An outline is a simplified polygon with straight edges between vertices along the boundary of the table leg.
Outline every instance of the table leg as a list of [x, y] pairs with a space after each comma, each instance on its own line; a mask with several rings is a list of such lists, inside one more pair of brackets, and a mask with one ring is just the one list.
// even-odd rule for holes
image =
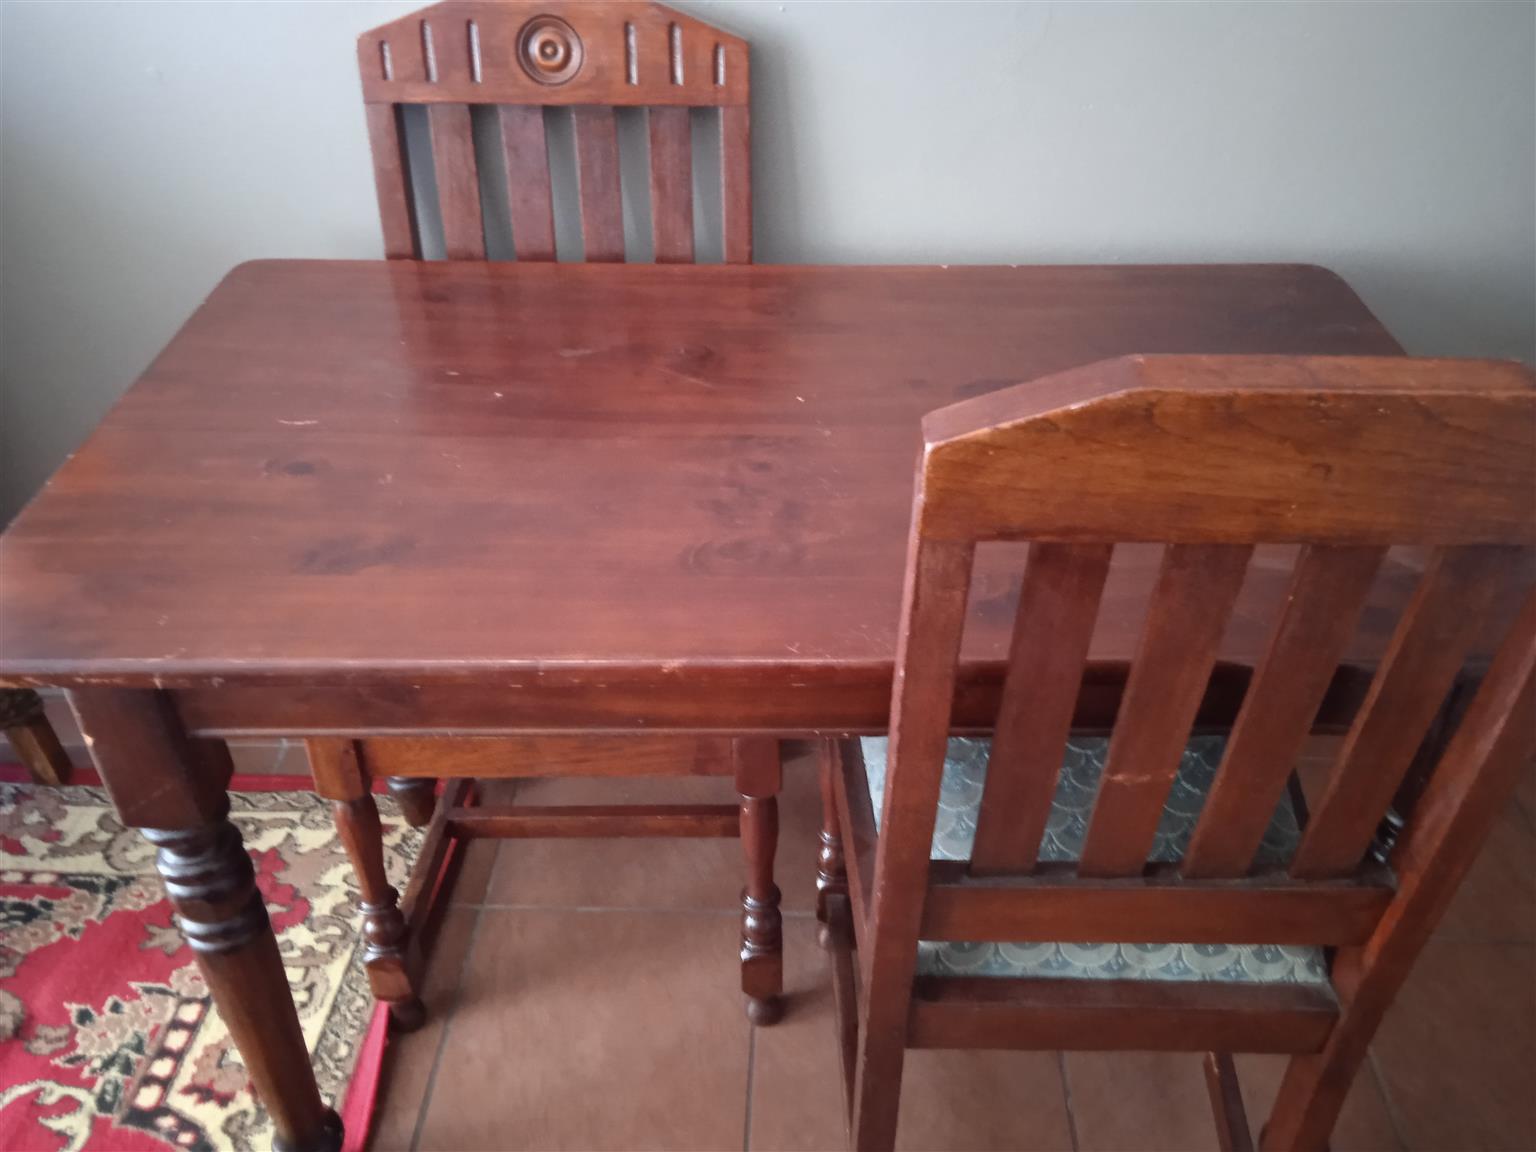
[[386, 777], [386, 784], [388, 789], [399, 805], [406, 822], [413, 828], [424, 828], [430, 823], [434, 813], [436, 798], [436, 780], [400, 777]]
[[[425, 1023], [425, 1009], [411, 982], [406, 957], [408, 927], [398, 904], [398, 894], [388, 880], [385, 867], [382, 826], [372, 791], [372, 781], [361, 761], [356, 743], [343, 738], [312, 738], [305, 742], [317, 793], [332, 803], [334, 825], [354, 870], [359, 890], [359, 910], [363, 917], [364, 961], [374, 999], [388, 1004], [392, 1022], [402, 1031], [414, 1031]], [[433, 781], [425, 781], [429, 801]]]
[[847, 879], [837, 811], [835, 774], [841, 771], [840, 750], [836, 741], [823, 741], [818, 745], [817, 756], [822, 805], [822, 826], [819, 839], [816, 911], [819, 922], [818, 942], [822, 948], [830, 948], [832, 943], [828, 907], [828, 898], [847, 895]]
[[46, 715], [43, 702], [38, 693], [29, 689], [0, 689], [0, 726], [16, 755], [27, 768], [34, 783], [56, 786], [68, 783], [71, 775], [71, 763]]
[[741, 962], [743, 990], [747, 998], [747, 1015], [755, 1024], [770, 1025], [782, 1017], [782, 934], [779, 891], [772, 878], [778, 831], [778, 793], [782, 784], [778, 741], [770, 737], [738, 738], [734, 743], [736, 789], [741, 795], [741, 831], [747, 874], [743, 895]]
[[221, 742], [191, 740], [184, 734], [171, 697], [159, 691], [92, 688], [72, 691], [71, 701], [97, 767], [125, 826], [140, 828], [157, 849], [157, 868], [213, 999], [245, 1063], [252, 1085], [273, 1120], [279, 1152], [337, 1152], [343, 1136], [340, 1119], [321, 1100], [273, 931], [238, 829], [228, 820], [227, 784], [234, 768]]

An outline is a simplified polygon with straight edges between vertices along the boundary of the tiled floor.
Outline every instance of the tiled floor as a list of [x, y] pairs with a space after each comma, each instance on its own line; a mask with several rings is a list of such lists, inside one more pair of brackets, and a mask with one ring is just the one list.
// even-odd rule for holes
[[[611, 1148], [816, 1149], [841, 1147], [840, 1099], [827, 975], [810, 916], [818, 798], [808, 763], [787, 772], [778, 873], [785, 892], [787, 1017], [773, 1028], [752, 1028], [744, 1018], [736, 985], [738, 847], [734, 841], [484, 842], [471, 846], [429, 963], [426, 1028], [392, 1040], [372, 1147], [377, 1150]], [[1536, 772], [1533, 768], [1383, 1027], [1334, 1135], [1333, 1149], [1536, 1149]], [[907, 1059], [899, 1142], [910, 1149], [1215, 1149], [1216, 1145], [1197, 1056], [914, 1052]], [[1251, 1120], [1261, 1122], [1280, 1080], [1283, 1058], [1243, 1056], [1238, 1061]], [[244, 771], [305, 771], [300, 749], [248, 744], [236, 753]], [[668, 784], [631, 783], [626, 798], [662, 792], [688, 799], [731, 795], [726, 781], [692, 780]], [[552, 803], [588, 800], [601, 784], [544, 782], [525, 788], [519, 799]]]

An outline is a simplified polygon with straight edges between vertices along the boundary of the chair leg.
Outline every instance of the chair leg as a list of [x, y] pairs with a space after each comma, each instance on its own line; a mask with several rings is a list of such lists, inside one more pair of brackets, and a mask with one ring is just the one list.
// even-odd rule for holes
[[871, 1035], [868, 999], [860, 1019], [852, 1089], [853, 1102], [849, 1120], [849, 1147], [857, 1152], [893, 1152], [897, 1130], [901, 1084], [905, 1055], [905, 1033]]
[[[1268, 1120], [1260, 1131], [1258, 1148], [1271, 1152], [1328, 1152], [1329, 1139], [1350, 1088], [1367, 1052], [1368, 1034], [1363, 1043], [1330, 1044], [1321, 1054], [1294, 1056], [1289, 1062]], [[1352, 1032], [1341, 1020], [1340, 1026]]]
[[386, 782], [389, 791], [397, 802], [408, 825], [413, 828], [423, 828], [431, 822], [436, 802], [436, 780], [402, 777], [387, 777]]
[[0, 693], [0, 724], [9, 743], [36, 783], [54, 786], [66, 784], [71, 777], [72, 765], [45, 713], [43, 702], [38, 693], [29, 689], [2, 689]]
[[847, 896], [843, 894], [830, 894], [827, 901], [827, 923], [834, 1003], [834, 1021], [841, 1067], [845, 1125], [851, 1114], [854, 1096], [853, 1082], [858, 1050], [859, 1024], [859, 1001], [855, 968], [853, 931]]
[[363, 916], [364, 961], [374, 999], [388, 1004], [392, 1021], [400, 1030], [413, 1031], [425, 1022], [425, 1010], [410, 979], [407, 960], [408, 926], [399, 906], [397, 892], [388, 882], [384, 865], [382, 829], [368, 776], [359, 759], [356, 744], [349, 740], [313, 739], [307, 742], [317, 792], [331, 801], [336, 829], [353, 867], [360, 893], [359, 908]]
[[831, 947], [832, 937], [828, 907], [829, 897], [847, 896], [847, 879], [836, 805], [835, 773], [841, 770], [838, 747], [835, 742], [827, 741], [819, 745], [817, 754], [822, 804], [822, 824], [818, 856], [816, 912], [819, 921], [818, 942], [823, 949]]
[[1206, 1054], [1204, 1065], [1207, 1087], [1217, 1128], [1219, 1149], [1223, 1152], [1255, 1152], [1234, 1063], [1230, 1054], [1210, 1052]]
[[753, 1023], [766, 1026], [778, 1021], [782, 1015], [782, 934], [779, 890], [772, 879], [778, 832], [778, 794], [781, 784], [779, 749], [775, 738], [737, 738], [734, 749], [736, 787], [741, 796], [740, 827], [747, 872], [743, 896], [741, 959], [742, 987], [747, 999], [746, 1011]]

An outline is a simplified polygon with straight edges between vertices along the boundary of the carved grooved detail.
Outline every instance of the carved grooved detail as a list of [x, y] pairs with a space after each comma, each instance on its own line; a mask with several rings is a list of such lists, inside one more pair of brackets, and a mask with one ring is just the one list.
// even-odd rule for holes
[[841, 840], [834, 830], [823, 828], [819, 835], [817, 886], [817, 899], [819, 918], [826, 920], [826, 898], [831, 895], [847, 894], [847, 880]]
[[269, 916], [256, 886], [254, 869], [237, 828], [225, 819], [216, 824], [187, 829], [144, 829], [144, 836], [157, 847], [156, 868], [176, 909], [179, 926], [191, 947], [199, 953], [219, 953], [239, 948], [270, 928]]
[[406, 922], [396, 902], [397, 894], [391, 886], [388, 901], [375, 903], [360, 900], [358, 906], [364, 918], [363, 934], [365, 942], [364, 957], [366, 963], [386, 956], [397, 957], [402, 955], [406, 934]]
[[401, 959], [407, 931], [406, 921], [398, 906], [398, 892], [384, 877], [381, 828], [376, 806], [370, 794], [356, 799], [332, 801], [333, 815], [338, 831], [353, 854], [360, 890], [358, 908], [363, 917], [364, 961], [369, 962], [385, 958]]
[[818, 941], [823, 948], [832, 945], [830, 905], [835, 897], [848, 895], [848, 884], [836, 800], [836, 776], [841, 770], [841, 753], [834, 748], [822, 747], [818, 763], [822, 809], [822, 824], [819, 834], [816, 911], [819, 922]]
[[742, 893], [742, 935], [741, 958], [744, 962], [763, 955], [779, 953], [781, 944], [780, 889], [772, 882], [773, 845], [777, 832], [777, 799], [772, 797], [763, 798], [743, 797], [741, 805], [743, 832], [748, 854], [748, 879]]
[[782, 935], [782, 917], [779, 910], [780, 892], [776, 885], [770, 885], [766, 896], [760, 898], [744, 893], [743, 900], [741, 960], [746, 961], [765, 954], [775, 954], [780, 950]]

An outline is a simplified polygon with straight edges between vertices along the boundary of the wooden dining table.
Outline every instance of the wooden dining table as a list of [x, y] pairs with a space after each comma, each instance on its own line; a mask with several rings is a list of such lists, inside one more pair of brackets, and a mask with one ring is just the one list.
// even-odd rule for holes
[[[340, 1124], [318, 1098], [271, 930], [227, 810], [228, 738], [262, 736], [691, 732], [797, 736], [882, 731], [887, 721], [920, 418], [931, 409], [1050, 373], [1127, 353], [1394, 354], [1400, 347], [1342, 279], [1314, 266], [837, 267], [266, 261], [237, 266], [0, 539], [0, 684], [68, 688], [121, 819], [150, 837], [182, 924], [285, 1147], [335, 1148]], [[985, 728], [994, 707], [1022, 566], [1020, 545], [981, 548], [961, 662], [955, 726]], [[1112, 719], [1158, 561], [1158, 549], [1125, 545], [1116, 552], [1079, 705], [1079, 724], [1092, 728]], [[1262, 548], [1252, 564], [1200, 721], [1229, 723], [1286, 587], [1292, 555]], [[1417, 571], [1411, 555], [1388, 564], [1318, 724], [1346, 721]]]

